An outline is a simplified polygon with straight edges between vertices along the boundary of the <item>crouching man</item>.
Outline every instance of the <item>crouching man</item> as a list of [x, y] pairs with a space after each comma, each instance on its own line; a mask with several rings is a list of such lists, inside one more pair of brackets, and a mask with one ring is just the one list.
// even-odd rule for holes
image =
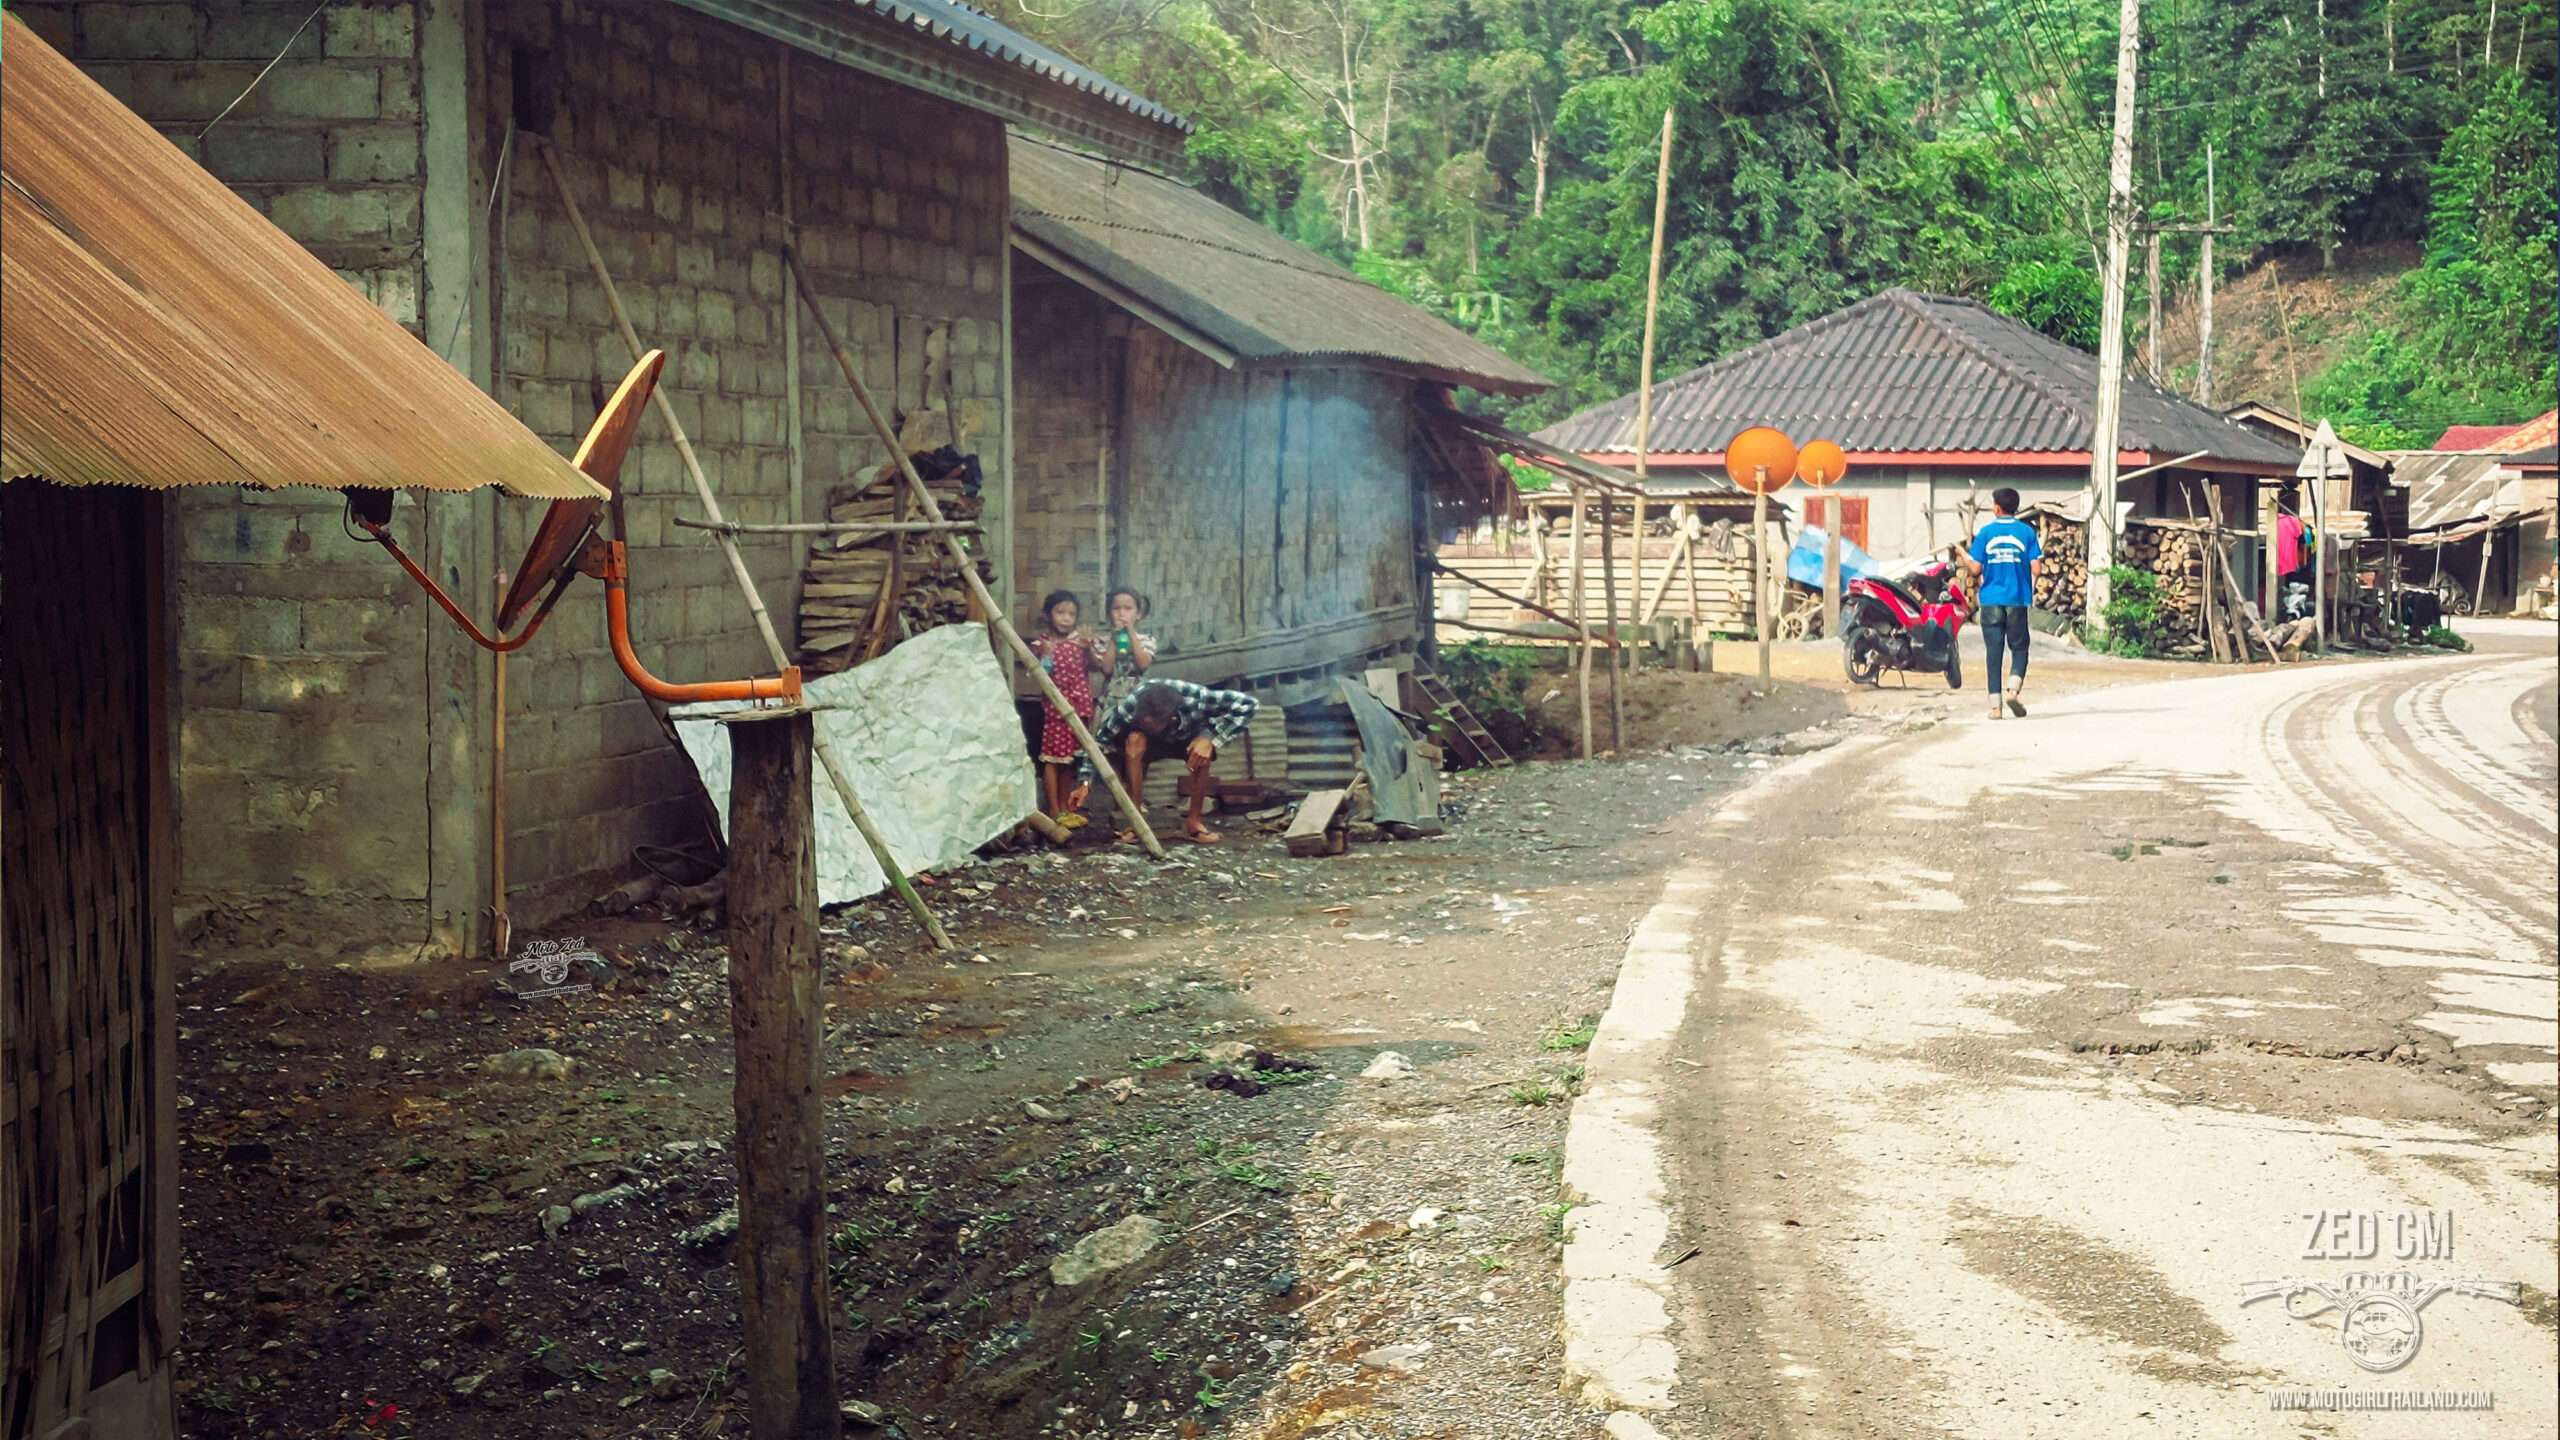
[[[1219, 749], [1243, 734], [1260, 703], [1243, 693], [1216, 690], [1180, 680], [1147, 680], [1103, 714], [1093, 731], [1101, 751], [1121, 758], [1126, 786], [1139, 813], [1130, 818], [1132, 825], [1145, 823], [1144, 774], [1150, 759], [1180, 753], [1195, 781], [1204, 777]], [[1202, 818], [1207, 786], [1194, 783], [1182, 834], [1194, 843], [1215, 844], [1223, 838], [1205, 827]], [[1096, 778], [1090, 756], [1080, 766], [1078, 782], [1068, 798], [1069, 809], [1081, 809]], [[1136, 839], [1133, 827], [1118, 833], [1122, 842]]]

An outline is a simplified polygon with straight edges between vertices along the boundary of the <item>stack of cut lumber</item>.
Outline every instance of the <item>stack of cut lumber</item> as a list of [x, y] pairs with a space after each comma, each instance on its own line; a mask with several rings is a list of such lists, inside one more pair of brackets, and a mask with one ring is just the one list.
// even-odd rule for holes
[[[968, 590], [939, 535], [932, 533], [889, 534], [853, 532], [826, 537], [811, 549], [805, 570], [799, 619], [800, 666], [809, 674], [832, 673], [877, 656], [907, 637], [929, 628], [974, 619]], [[884, 523], [922, 519], [902, 495], [903, 482], [893, 473], [861, 484], [839, 487], [830, 494], [828, 518], [832, 523]], [[973, 526], [956, 533], [965, 547], [978, 549], [981, 501], [965, 492], [961, 475], [927, 482], [947, 519]], [[993, 580], [987, 560], [977, 559], [981, 579]], [[898, 586], [895, 595], [884, 594], [892, 579], [893, 561]]]

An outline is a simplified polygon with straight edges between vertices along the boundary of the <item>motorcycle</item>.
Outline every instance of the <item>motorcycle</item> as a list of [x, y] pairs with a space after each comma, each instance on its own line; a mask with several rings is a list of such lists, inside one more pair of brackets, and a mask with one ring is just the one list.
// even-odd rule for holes
[[1962, 688], [1963, 675], [1956, 641], [1968, 611], [1961, 595], [1952, 589], [1953, 571], [1945, 562], [1934, 562], [1915, 573], [1907, 584], [1878, 576], [1852, 581], [1842, 601], [1841, 636], [1846, 674], [1855, 684], [1877, 686], [1884, 670], [1942, 672], [1950, 689]]

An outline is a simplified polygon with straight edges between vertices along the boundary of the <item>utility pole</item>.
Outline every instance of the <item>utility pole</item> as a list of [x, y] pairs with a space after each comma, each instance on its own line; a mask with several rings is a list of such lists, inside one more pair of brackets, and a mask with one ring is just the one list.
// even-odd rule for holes
[[2121, 0], [2107, 220], [2107, 242], [2095, 420], [2091, 454], [2092, 509], [2087, 548], [2086, 618], [2092, 627], [2102, 630], [2110, 594], [2107, 573], [2113, 562], [2124, 351], [2125, 290], [2130, 246], [2133, 129], [2139, 42], [2140, 0]]
[[2199, 264], [2200, 295], [2196, 397], [2200, 404], [2210, 407], [2213, 402], [2212, 377], [2213, 299], [2215, 280], [2214, 238], [2216, 224], [2213, 146], [2208, 142], [2206, 161], [2206, 226], [2202, 237]]

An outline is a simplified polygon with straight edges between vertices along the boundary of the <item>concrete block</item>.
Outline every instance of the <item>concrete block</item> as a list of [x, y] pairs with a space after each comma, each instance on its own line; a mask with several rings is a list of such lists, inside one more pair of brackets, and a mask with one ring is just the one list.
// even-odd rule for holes
[[380, 70], [378, 106], [379, 114], [386, 120], [414, 120], [420, 117], [421, 109], [416, 71], [409, 66], [390, 66]]
[[182, 521], [181, 553], [186, 562], [219, 565], [281, 565], [309, 551], [310, 544], [293, 512], [262, 507], [207, 506], [187, 509]]
[[289, 655], [301, 649], [301, 625], [295, 603], [265, 598], [191, 593], [182, 588], [179, 603], [182, 649], [217, 658], [251, 654]]
[[718, 353], [704, 345], [688, 345], [676, 358], [677, 382], [685, 391], [698, 393], [716, 389], [719, 381]]
[[565, 320], [569, 307], [569, 280], [566, 272], [556, 269], [539, 269], [527, 272], [520, 277], [511, 277], [508, 299], [511, 309], [520, 309], [523, 315]]
[[66, 55], [77, 55], [79, 50], [76, 44], [72, 5], [66, 3], [14, 4], [9, 11], [27, 25], [32, 32], [54, 49]]
[[377, 653], [389, 647], [394, 638], [388, 633], [393, 625], [406, 622], [407, 617], [388, 604], [364, 600], [306, 600], [299, 605], [302, 648], [311, 653]]
[[668, 285], [658, 291], [657, 333], [666, 336], [670, 341], [695, 337], [699, 334], [699, 292], [687, 285]]
[[382, 182], [415, 180], [420, 172], [420, 137], [416, 126], [348, 128], [329, 136], [328, 176], [335, 181]]
[[737, 313], [735, 301], [728, 294], [706, 289], [698, 297], [696, 317], [696, 333], [706, 340], [727, 341], [737, 338]]
[[267, 113], [279, 117], [319, 119], [370, 119], [382, 114], [380, 77], [374, 67], [350, 67], [318, 62], [288, 62], [278, 65], [261, 84], [255, 98], [263, 97]]
[[316, 702], [345, 697], [354, 686], [356, 665], [348, 660], [307, 656], [241, 656], [239, 663], [241, 708], [255, 711], [280, 712]]
[[203, 138], [200, 163], [225, 182], [234, 185], [265, 182], [319, 181], [328, 174], [325, 138], [321, 133], [227, 123]]
[[770, 300], [783, 299], [786, 276], [778, 254], [760, 250], [750, 258], [748, 293], [759, 299]]
[[692, 198], [690, 221], [695, 230], [716, 235], [725, 233], [729, 216], [728, 209], [719, 194], [706, 190], [696, 192]]
[[282, 53], [290, 60], [318, 60], [323, 54], [325, 30], [320, 24], [302, 25], [311, 12], [307, 6], [225, 4], [194, 7], [206, 11], [198, 52], [207, 59], [252, 59], [262, 65]]
[[742, 404], [737, 397], [717, 393], [704, 396], [701, 403], [702, 421], [693, 437], [698, 445], [736, 445], [742, 438], [743, 417]]
[[192, 6], [164, 4], [90, 4], [84, 8], [83, 42], [78, 53], [86, 57], [149, 60], [193, 60], [200, 52], [200, 19]]
[[416, 51], [414, 12], [408, 2], [376, 5], [338, 5], [324, 15], [327, 54], [334, 56], [389, 58], [411, 57]]
[[107, 66], [92, 74], [94, 78], [147, 119], [157, 122], [210, 119], [237, 98], [240, 102], [225, 123], [241, 123], [269, 112], [274, 99], [265, 86], [249, 91], [258, 67], [247, 64], [137, 64], [121, 76], [130, 93], [118, 93]]
[[349, 241], [393, 239], [405, 212], [413, 234], [419, 196], [413, 191], [405, 194], [388, 190], [342, 188], [327, 186], [298, 186], [274, 193], [268, 213], [278, 227], [307, 245]]
[[579, 401], [573, 387], [565, 382], [546, 381], [524, 381], [519, 384], [515, 406], [517, 413], [527, 426], [542, 434], [561, 435], [573, 433]]
[[676, 275], [679, 280], [689, 285], [700, 286], [716, 282], [718, 265], [717, 254], [709, 242], [687, 241], [677, 245], [675, 253]]

